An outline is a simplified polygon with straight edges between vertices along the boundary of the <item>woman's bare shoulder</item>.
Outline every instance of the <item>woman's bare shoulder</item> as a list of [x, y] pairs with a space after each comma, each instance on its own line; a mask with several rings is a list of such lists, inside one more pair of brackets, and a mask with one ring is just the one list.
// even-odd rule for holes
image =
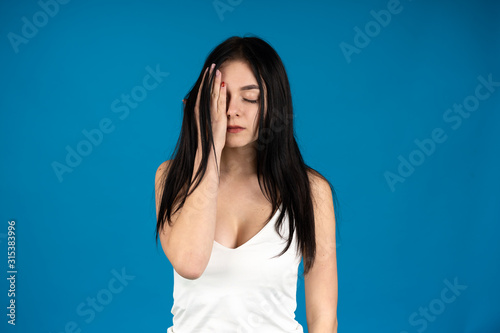
[[167, 169], [171, 162], [171, 160], [167, 160], [163, 162], [162, 162], [157, 169], [157, 171], [163, 171], [167, 170]]
[[162, 192], [161, 190], [163, 186], [168, 169], [170, 165], [171, 160], [166, 160], [159, 165], [156, 171], [155, 178], [155, 183], [157, 190], [157, 192]]
[[321, 173], [311, 168], [307, 172], [311, 188], [311, 193], [313, 201], [318, 202], [324, 202], [325, 200], [329, 201], [332, 195], [332, 190], [330, 186], [330, 183]]
[[171, 162], [171, 160], [167, 160], [163, 162], [158, 166], [156, 173], [156, 179], [161, 178], [161, 176], [163, 176], [168, 169], [169, 166]]
[[326, 185], [324, 184], [329, 182], [328, 181], [321, 173], [316, 170], [312, 168], [308, 168], [307, 173], [311, 185]]

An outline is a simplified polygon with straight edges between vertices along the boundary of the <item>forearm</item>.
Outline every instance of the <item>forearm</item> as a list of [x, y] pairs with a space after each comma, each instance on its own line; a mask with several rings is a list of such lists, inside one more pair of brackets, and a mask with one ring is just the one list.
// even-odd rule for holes
[[315, 321], [310, 323], [308, 323], [308, 332], [311, 333], [337, 333], [338, 325], [337, 318], [335, 317], [331, 317], [333, 318], [323, 318], [320, 320]]
[[[176, 264], [181, 265], [191, 265], [194, 267], [188, 267], [187, 271], [199, 273], [192, 275], [197, 275], [204, 270], [210, 257], [214, 239], [216, 219], [217, 198], [218, 194], [219, 174], [215, 162], [214, 154], [212, 149], [209, 156], [206, 172], [200, 182], [196, 189], [192, 191], [193, 185], [190, 189], [192, 193], [188, 195], [176, 221], [172, 227], [169, 246], [176, 249], [175, 252], [177, 253]], [[201, 163], [201, 152], [197, 152], [194, 165], [193, 178]], [[220, 154], [217, 154], [218, 160], [220, 164]]]

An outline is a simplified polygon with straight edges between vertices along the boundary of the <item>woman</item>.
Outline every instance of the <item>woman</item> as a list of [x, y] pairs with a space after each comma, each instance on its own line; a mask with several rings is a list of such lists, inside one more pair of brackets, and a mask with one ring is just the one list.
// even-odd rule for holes
[[281, 59], [269, 44], [256, 37], [231, 37], [216, 47], [209, 55], [197, 81], [184, 100], [184, 116], [179, 140], [171, 159], [159, 165], [155, 178], [157, 216], [156, 239], [160, 238], [162, 247], [174, 270], [174, 285], [173, 326], [168, 329], [168, 333], [223, 332], [303, 332], [303, 326], [295, 320], [297, 273], [300, 262], [303, 257], [307, 324], [309, 332], [337, 332], [337, 271], [336, 264], [334, 192], [329, 181], [304, 163], [294, 136], [292, 101], [288, 79]]

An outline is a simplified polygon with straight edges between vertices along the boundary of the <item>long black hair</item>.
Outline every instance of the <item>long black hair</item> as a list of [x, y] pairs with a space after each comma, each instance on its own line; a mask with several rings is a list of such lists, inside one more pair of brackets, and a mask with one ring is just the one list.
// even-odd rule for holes
[[[261, 97], [267, 95], [267, 103], [260, 97], [258, 138], [254, 143], [256, 154], [257, 175], [262, 192], [272, 204], [272, 212], [281, 207], [275, 228], [278, 233], [287, 211], [289, 219], [289, 238], [286, 246], [279, 256], [285, 253], [291, 245], [294, 232], [297, 232], [297, 251], [303, 255], [305, 275], [315, 262], [316, 246], [313, 203], [311, 196], [311, 189], [308, 172], [316, 175], [327, 181], [332, 191], [335, 206], [339, 206], [335, 191], [329, 180], [305, 164], [295, 138], [293, 123], [293, 111], [290, 84], [282, 60], [274, 49], [265, 41], [257, 37], [241, 37], [235, 36], [227, 39], [213, 49], [207, 58], [196, 82], [185, 97], [183, 111], [183, 121], [180, 135], [172, 155], [168, 171], [163, 174], [163, 193], [158, 214], [156, 230], [156, 243], [166, 221], [171, 225], [171, 216], [183, 206], [190, 189], [195, 190], [205, 173], [211, 147], [215, 153], [210, 114], [210, 92], [216, 71], [226, 60], [243, 60], [248, 63], [258, 83]], [[211, 75], [207, 77], [201, 90], [199, 110], [199, 124], [202, 147], [202, 156], [201, 165], [194, 179], [192, 178], [198, 142], [198, 134], [194, 110], [197, 96], [204, 72], [214, 62], [216, 65]], [[178, 210], [172, 211], [176, 204]], [[334, 209], [337, 216], [338, 210]]]

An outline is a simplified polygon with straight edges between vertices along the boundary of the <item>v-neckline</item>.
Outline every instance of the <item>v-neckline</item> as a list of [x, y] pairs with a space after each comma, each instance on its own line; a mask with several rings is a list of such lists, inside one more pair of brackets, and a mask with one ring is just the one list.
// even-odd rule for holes
[[227, 247], [221, 244], [214, 239], [214, 244], [216, 244], [220, 247], [226, 250], [231, 251], [235, 251], [240, 249], [255, 240], [268, 226], [268, 225], [273, 224], [275, 224], [271, 222], [274, 222], [279, 211], [280, 213], [281, 209], [281, 206], [279, 206], [272, 218], [252, 237], [244, 243], [234, 248]]

